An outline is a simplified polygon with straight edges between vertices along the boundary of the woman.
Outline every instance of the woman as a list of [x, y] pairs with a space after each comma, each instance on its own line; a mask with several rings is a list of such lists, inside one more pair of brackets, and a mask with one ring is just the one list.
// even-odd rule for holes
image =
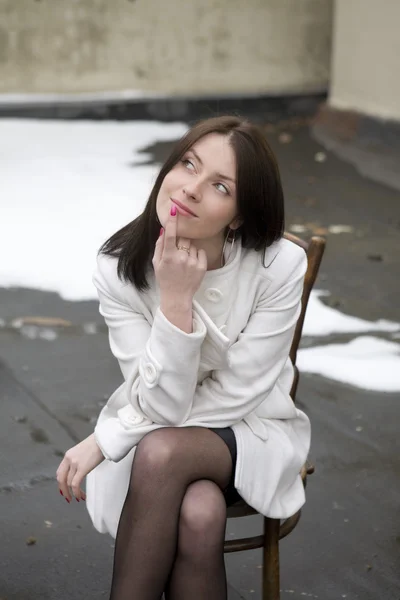
[[282, 237], [284, 229], [283, 195], [277, 163], [262, 133], [254, 125], [233, 116], [206, 120], [189, 131], [178, 143], [161, 170], [142, 215], [111, 237], [102, 247], [94, 277], [100, 300], [100, 311], [108, 325], [111, 350], [119, 362], [124, 380], [101, 412], [94, 434], [67, 452], [56, 474], [61, 492], [67, 500], [86, 498], [80, 486], [86, 474], [88, 509], [96, 529], [116, 537], [111, 600], [159, 599], [164, 591], [169, 600], [227, 598], [223, 550], [227, 507], [241, 498], [268, 517], [285, 518], [295, 513], [305, 500], [299, 471], [307, 456], [310, 439], [309, 420], [295, 407], [289, 395], [294, 371], [288, 356], [300, 308], [306, 257], [302, 249]]

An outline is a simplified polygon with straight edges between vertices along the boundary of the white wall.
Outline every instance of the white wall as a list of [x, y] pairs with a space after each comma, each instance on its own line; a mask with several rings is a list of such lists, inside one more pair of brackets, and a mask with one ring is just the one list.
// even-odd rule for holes
[[0, 0], [0, 93], [68, 93], [106, 91], [136, 90], [140, 93], [203, 94], [309, 91], [324, 88], [329, 79], [332, 15], [332, 0], [153, 0]]
[[331, 90], [329, 103], [333, 108], [357, 110], [362, 113], [387, 119], [400, 120], [400, 0], [336, 0], [335, 4]]

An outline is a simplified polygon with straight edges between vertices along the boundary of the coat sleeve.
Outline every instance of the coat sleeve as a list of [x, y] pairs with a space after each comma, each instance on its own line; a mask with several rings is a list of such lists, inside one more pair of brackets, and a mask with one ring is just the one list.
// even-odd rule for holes
[[[187, 334], [168, 321], [158, 307], [152, 324], [150, 324], [151, 315], [138, 294], [133, 297], [134, 301], [126, 299], [129, 284], [122, 282], [117, 275], [117, 260], [100, 254], [93, 278], [100, 301], [100, 311], [108, 327], [110, 348], [118, 361], [125, 381], [121, 391], [125, 394], [127, 407], [120, 411], [121, 419], [106, 419], [101, 421], [95, 429], [96, 438], [105, 455], [120, 455], [120, 450], [108, 447], [118, 444], [118, 431], [120, 430], [126, 443], [126, 431], [130, 424], [135, 425], [135, 414], [159, 425], [179, 425], [185, 421], [191, 410], [200, 360], [200, 348], [206, 334], [206, 329], [204, 324], [194, 311], [193, 316], [193, 333]], [[130, 405], [132, 414], [128, 414]]]
[[258, 407], [263, 401], [268, 402], [268, 395], [275, 385], [287, 361], [296, 325], [301, 309], [301, 301], [307, 262], [305, 252], [296, 252], [289, 274], [286, 268], [286, 277], [277, 277], [274, 281], [260, 297], [256, 307], [246, 326], [228, 352], [228, 366], [220, 370], [216, 370], [197, 386], [190, 419], [208, 422], [212, 427], [216, 422], [220, 428], [230, 426], [242, 420]]

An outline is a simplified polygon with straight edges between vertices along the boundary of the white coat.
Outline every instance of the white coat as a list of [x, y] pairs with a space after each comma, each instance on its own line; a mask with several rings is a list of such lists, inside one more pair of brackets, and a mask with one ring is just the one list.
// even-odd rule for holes
[[265, 516], [284, 519], [292, 515], [304, 504], [305, 496], [299, 472], [307, 457], [310, 441], [310, 424], [305, 414], [296, 408], [289, 395], [293, 377], [293, 367], [288, 355], [300, 310], [304, 276], [307, 264], [305, 252], [289, 240], [282, 239], [267, 249], [264, 265], [262, 253], [243, 248], [238, 240], [225, 267], [207, 272], [193, 300], [193, 333], [187, 334], [169, 322], [159, 308], [159, 290], [153, 273], [149, 276], [150, 290], [140, 293], [132, 283], [122, 282], [117, 275], [117, 259], [100, 254], [93, 280], [99, 294], [100, 310], [108, 326], [111, 351], [119, 362], [124, 379], [101, 412], [95, 430], [95, 437], [106, 459], [87, 476], [87, 508], [96, 529], [115, 536], [129, 481], [135, 447], [145, 434], [159, 427], [172, 426], [232, 427], [237, 441], [237, 460], [235, 487], [246, 502]]

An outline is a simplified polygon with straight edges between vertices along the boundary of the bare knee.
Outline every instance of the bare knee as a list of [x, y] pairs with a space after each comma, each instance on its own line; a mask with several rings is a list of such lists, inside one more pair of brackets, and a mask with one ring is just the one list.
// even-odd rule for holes
[[189, 486], [186, 493], [181, 507], [179, 529], [179, 551], [186, 555], [198, 555], [204, 552], [207, 554], [211, 547], [219, 546], [223, 543], [226, 524], [226, 503], [223, 494], [218, 486], [213, 482], [206, 480], [199, 480]]

